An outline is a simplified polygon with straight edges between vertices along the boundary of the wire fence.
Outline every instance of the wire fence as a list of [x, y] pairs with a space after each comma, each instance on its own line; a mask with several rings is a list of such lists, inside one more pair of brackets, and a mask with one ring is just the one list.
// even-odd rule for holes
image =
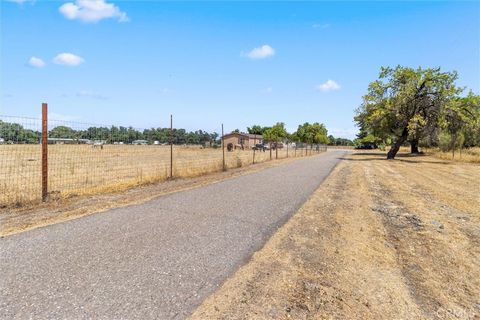
[[[123, 190], [131, 187], [178, 177], [191, 177], [272, 160], [310, 155], [325, 151], [327, 147], [287, 143], [275, 150], [257, 149], [252, 145], [227, 151], [222, 149], [221, 134], [201, 131], [189, 133], [184, 130], [171, 127], [155, 128], [150, 129], [116, 126], [97, 125], [70, 121], [48, 120], [46, 163], [42, 158], [42, 119], [0, 115], [0, 207], [25, 204], [42, 200], [42, 191], [50, 199]], [[41, 188], [45, 178], [45, 189]], [[42, 173], [47, 174], [47, 178], [42, 177]], [[48, 167], [43, 166], [48, 162]]]

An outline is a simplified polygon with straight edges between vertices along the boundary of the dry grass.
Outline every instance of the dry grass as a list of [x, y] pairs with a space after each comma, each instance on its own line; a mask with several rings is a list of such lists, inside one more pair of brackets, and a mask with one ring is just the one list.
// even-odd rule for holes
[[284, 159], [273, 161], [267, 161], [253, 165], [241, 167], [192, 178], [179, 178], [159, 183], [145, 185], [135, 188], [107, 193], [100, 193], [93, 195], [88, 195], [58, 199], [55, 201], [49, 201], [45, 203], [30, 203], [20, 207], [8, 207], [0, 210], [0, 237], [6, 236], [48, 225], [65, 221], [123, 206], [143, 203], [160, 196], [194, 188], [255, 172], [291, 161], [295, 161], [295, 158], [290, 157]]
[[[165, 180], [170, 176], [170, 146], [105, 145], [103, 149], [95, 149], [87, 145], [49, 145], [49, 193], [51, 198], [62, 198], [78, 195], [94, 194], [122, 190], [137, 186]], [[0, 186], [2, 190], [0, 197], [0, 207], [14, 204], [19, 205], [40, 200], [41, 194], [41, 145], [0, 145]], [[173, 172], [174, 177], [193, 177], [222, 170], [222, 149], [203, 149], [195, 147], [174, 146], [173, 157], [174, 161]], [[226, 152], [226, 168], [236, 168], [252, 164], [253, 160], [253, 150], [237, 150], [232, 152]], [[270, 159], [269, 152], [257, 152], [255, 154], [255, 162], [260, 163]], [[287, 157], [286, 150], [279, 150], [279, 158]], [[290, 149], [288, 157], [293, 157], [294, 153]], [[298, 149], [297, 156], [305, 154]]]
[[387, 161], [382, 153], [359, 153], [348, 156], [291, 220], [270, 239], [262, 250], [254, 254], [253, 258], [197, 309], [191, 319], [477, 319], [480, 314], [480, 197], [479, 193], [480, 167], [475, 164], [448, 162], [428, 156], [409, 156], [401, 153], [395, 161]]
[[438, 149], [427, 149], [427, 153], [432, 155], [439, 159], [450, 160], [465, 162], [480, 163], [480, 147], [469, 148], [460, 150], [456, 150], [454, 158], [452, 152], [444, 152]]

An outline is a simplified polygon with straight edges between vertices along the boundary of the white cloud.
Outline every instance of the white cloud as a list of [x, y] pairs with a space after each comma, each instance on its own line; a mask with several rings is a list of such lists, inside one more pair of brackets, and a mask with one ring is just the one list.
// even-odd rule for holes
[[73, 66], [77, 66], [81, 64], [85, 61], [83, 58], [78, 56], [71, 53], [59, 53], [53, 60], [54, 63], [60, 65]]
[[29, 66], [36, 68], [41, 68], [45, 67], [46, 63], [40, 58], [32, 56], [29, 60], [28, 63]]
[[263, 45], [263, 46], [255, 48], [246, 54], [241, 53], [243, 54], [242, 55], [246, 56], [251, 59], [262, 59], [276, 55], [275, 54], [275, 49], [268, 45]]
[[59, 8], [59, 12], [66, 18], [70, 20], [78, 20], [89, 23], [94, 23], [99, 21], [103, 19], [113, 18], [118, 19], [119, 22], [125, 22], [130, 21], [126, 13], [121, 11], [118, 7], [111, 3], [108, 3], [104, 0], [75, 0], [75, 2], [69, 2], [64, 4]]
[[340, 85], [336, 82], [333, 80], [329, 79], [324, 83], [321, 84], [317, 86], [316, 85], [316, 89], [323, 92], [331, 91], [340, 89]]
[[85, 97], [90, 98], [103, 100], [108, 99], [106, 96], [101, 95], [101, 94], [90, 91], [84, 90], [82, 90], [76, 93], [77, 97]]
[[316, 23], [312, 25], [312, 28], [319, 29], [326, 29], [330, 27], [330, 24], [322, 24]]

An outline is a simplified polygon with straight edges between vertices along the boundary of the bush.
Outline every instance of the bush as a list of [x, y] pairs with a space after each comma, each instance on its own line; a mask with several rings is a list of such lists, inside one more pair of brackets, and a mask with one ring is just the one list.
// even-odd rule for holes
[[[438, 138], [438, 145], [441, 151], [451, 151], [452, 149], [452, 140], [453, 138], [451, 134], [443, 131], [439, 133]], [[464, 134], [460, 133], [457, 136], [456, 142], [454, 147], [457, 149], [462, 148], [465, 140]]]

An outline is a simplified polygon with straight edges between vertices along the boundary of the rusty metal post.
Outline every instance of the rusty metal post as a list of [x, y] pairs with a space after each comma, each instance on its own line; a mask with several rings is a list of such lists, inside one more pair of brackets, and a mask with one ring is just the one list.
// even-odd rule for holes
[[222, 135], [221, 139], [222, 149], [222, 170], [225, 171], [226, 171], [225, 154], [224, 136], [224, 131], [223, 122], [222, 125]]
[[286, 144], [287, 144], [287, 150], [286, 148], [287, 152], [286, 156], [288, 159], [288, 140]]
[[255, 154], [256, 148], [254, 145], [253, 152], [253, 159], [252, 164], [255, 164]]
[[48, 107], [47, 103], [42, 103], [42, 136], [41, 140], [42, 148], [42, 200], [43, 202], [47, 201], [48, 197]]
[[173, 117], [171, 114], [170, 118], [171, 122], [170, 120], [170, 179], [174, 178], [173, 177]]

